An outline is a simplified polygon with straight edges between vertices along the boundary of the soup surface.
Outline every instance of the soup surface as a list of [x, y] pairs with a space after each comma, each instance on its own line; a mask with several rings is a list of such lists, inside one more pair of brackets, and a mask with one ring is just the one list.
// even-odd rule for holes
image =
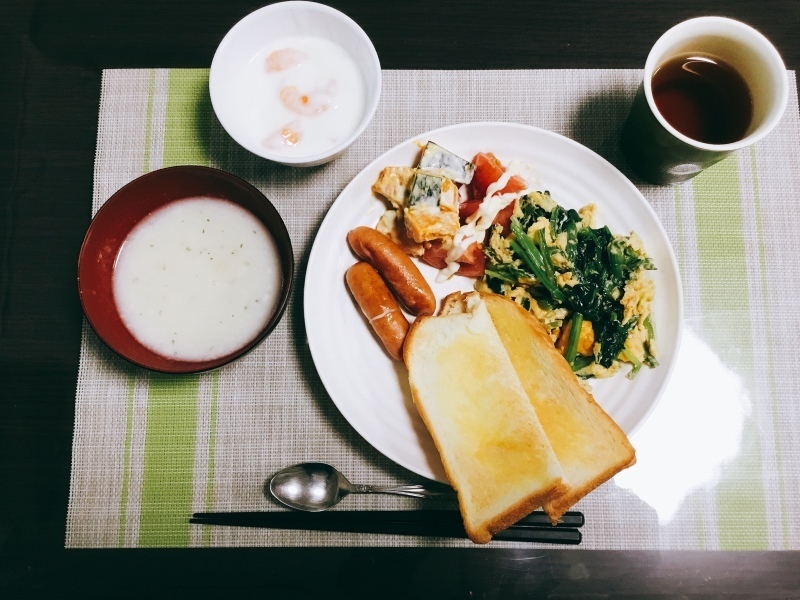
[[191, 198], [170, 203], [150, 215], [135, 227], [124, 242], [116, 262], [113, 279], [114, 297], [123, 322], [138, 341], [158, 354], [179, 360], [199, 361], [222, 357], [243, 347], [256, 338], [274, 311], [280, 294], [281, 274], [278, 252], [274, 240], [261, 222], [247, 210], [227, 201], [208, 198]]

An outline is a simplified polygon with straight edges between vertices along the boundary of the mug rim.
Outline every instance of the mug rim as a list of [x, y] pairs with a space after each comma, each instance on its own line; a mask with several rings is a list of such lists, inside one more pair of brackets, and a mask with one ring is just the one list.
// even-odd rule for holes
[[[731, 152], [748, 146], [760, 140], [770, 133], [781, 119], [788, 103], [789, 88], [786, 68], [782, 58], [772, 43], [759, 31], [743, 22], [725, 17], [715, 16], [705, 16], [689, 19], [677, 24], [662, 34], [650, 50], [645, 64], [643, 82], [644, 90], [649, 108], [660, 124], [673, 136], [688, 145], [701, 150], [716, 152]], [[774, 62], [783, 75], [778, 81], [780, 95], [769, 115], [757, 129], [740, 140], [725, 144], [714, 144], [698, 141], [682, 133], [669, 123], [656, 106], [652, 91], [652, 77], [657, 66], [663, 63], [660, 56], [664, 46], [671, 41], [680, 30], [703, 23], [729, 26], [750, 35], [762, 45], [768, 61]]]

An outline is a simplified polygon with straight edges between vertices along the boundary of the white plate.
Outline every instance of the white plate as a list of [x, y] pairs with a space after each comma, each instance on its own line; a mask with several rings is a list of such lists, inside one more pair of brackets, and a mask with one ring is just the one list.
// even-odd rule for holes
[[[447, 482], [438, 453], [411, 399], [405, 366], [390, 359], [347, 290], [343, 274], [356, 260], [346, 242], [346, 233], [358, 225], [375, 226], [386, 204], [371, 192], [371, 186], [385, 166], [412, 166], [419, 152], [419, 144], [431, 140], [461, 156], [470, 158], [480, 151], [493, 152], [505, 164], [515, 158], [527, 163], [556, 201], [564, 207], [577, 209], [593, 201], [597, 206], [597, 223], [623, 235], [635, 230], [658, 269], [649, 273], [656, 285], [654, 313], [660, 353], [660, 366], [654, 369], [644, 368], [633, 382], [622, 375], [592, 383], [595, 398], [628, 435], [641, 425], [654, 407], [671, 373], [680, 340], [682, 321], [682, 296], [677, 264], [668, 238], [652, 208], [631, 182], [607, 161], [578, 143], [554, 133], [532, 127], [503, 123], [468, 123], [426, 132], [389, 150], [358, 174], [332, 205], [317, 234], [308, 263], [304, 296], [305, 323], [312, 356], [325, 388], [345, 418], [372, 445], [390, 459], [421, 476]], [[435, 284], [436, 269], [420, 265], [439, 299], [455, 290], [472, 290], [475, 281], [457, 276], [444, 284]]]

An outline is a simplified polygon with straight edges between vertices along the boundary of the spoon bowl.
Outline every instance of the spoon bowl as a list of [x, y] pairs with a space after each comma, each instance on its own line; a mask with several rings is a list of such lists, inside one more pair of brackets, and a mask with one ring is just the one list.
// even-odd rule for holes
[[320, 512], [328, 509], [339, 503], [349, 492], [343, 489], [340, 482], [340, 478], [346, 480], [335, 468], [324, 463], [304, 463], [286, 468], [274, 475], [269, 484], [270, 493], [278, 500], [290, 508], [312, 512]]
[[273, 497], [283, 504], [293, 509], [311, 512], [321, 512], [333, 507], [350, 493], [379, 493], [424, 498], [448, 498], [455, 499], [455, 492], [447, 486], [439, 485], [437, 490], [418, 485], [384, 486], [353, 485], [343, 474], [329, 464], [313, 462], [287, 467], [275, 474], [270, 481], [269, 490]]

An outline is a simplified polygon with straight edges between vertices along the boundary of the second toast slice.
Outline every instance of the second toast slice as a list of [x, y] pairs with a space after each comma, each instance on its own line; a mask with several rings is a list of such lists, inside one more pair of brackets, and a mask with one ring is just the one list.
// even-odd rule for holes
[[544, 503], [544, 509], [554, 522], [577, 501], [622, 470], [635, 462], [635, 452], [626, 435], [579, 383], [563, 356], [557, 351], [544, 328], [537, 319], [516, 303], [499, 295], [487, 294], [482, 296], [498, 333], [564, 471], [564, 478], [570, 489]]
[[483, 543], [541, 505], [554, 495], [563, 493], [562, 470], [515, 370], [482, 299], [477, 294], [464, 312], [445, 316], [420, 318], [412, 327], [405, 342], [404, 355], [408, 370], [413, 399], [434, 440], [451, 483], [457, 491], [466, 531], [474, 542]]

